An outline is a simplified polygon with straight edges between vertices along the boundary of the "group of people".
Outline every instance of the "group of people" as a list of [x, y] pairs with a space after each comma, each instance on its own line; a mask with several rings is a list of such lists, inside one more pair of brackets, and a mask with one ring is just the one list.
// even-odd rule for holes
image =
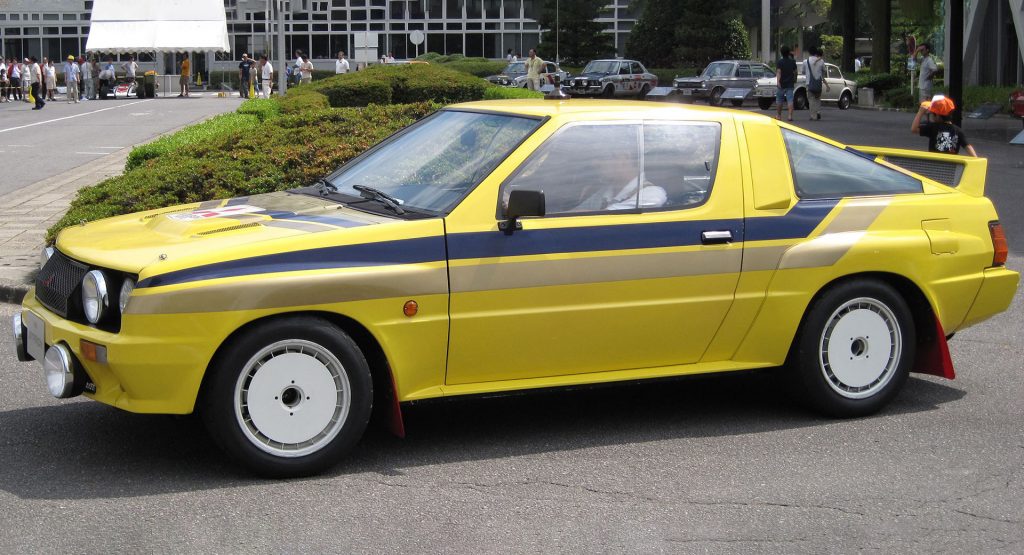
[[[52, 60], [44, 57], [41, 63], [35, 56], [30, 56], [20, 62], [10, 57], [0, 64], [0, 101], [34, 101], [34, 110], [42, 109], [48, 101], [56, 101], [58, 78], [57, 69]], [[114, 83], [116, 72], [113, 58], [109, 56], [105, 62], [100, 62], [94, 57], [89, 57], [69, 55], [64, 63], [62, 76], [66, 89], [66, 98], [68, 103], [75, 103], [104, 97]], [[132, 56], [121, 66], [128, 80], [134, 80], [139, 67]]]
[[[794, 95], [798, 73], [798, 66], [793, 53], [789, 46], [783, 45], [780, 49], [780, 57], [776, 64], [776, 94], [777, 118], [781, 120], [784, 108], [788, 115], [788, 121], [793, 121], [794, 103]], [[825, 77], [825, 64], [821, 47], [813, 46], [808, 49], [809, 56], [804, 62], [804, 73], [807, 77], [807, 83], [806, 87], [810, 121], [821, 120], [821, 96], [823, 91], [830, 91], [830, 86]]]

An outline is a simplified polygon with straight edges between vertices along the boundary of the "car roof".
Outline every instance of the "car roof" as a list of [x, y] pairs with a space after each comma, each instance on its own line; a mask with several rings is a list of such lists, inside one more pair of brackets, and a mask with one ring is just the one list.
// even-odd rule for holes
[[764, 115], [713, 107], [673, 103], [661, 103], [645, 101], [612, 100], [598, 99], [573, 99], [560, 101], [541, 99], [507, 99], [470, 102], [450, 105], [449, 108], [458, 109], [492, 111], [518, 115], [538, 117], [552, 117], [564, 115], [606, 114], [613, 112], [620, 114], [627, 118], [662, 117], [677, 118], [686, 114], [715, 115], [725, 115], [733, 117], [768, 118]]

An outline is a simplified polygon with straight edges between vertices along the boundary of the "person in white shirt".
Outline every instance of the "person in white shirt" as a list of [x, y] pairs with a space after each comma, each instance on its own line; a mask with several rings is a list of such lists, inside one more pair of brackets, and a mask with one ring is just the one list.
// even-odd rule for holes
[[305, 58], [300, 66], [301, 83], [306, 84], [310, 83], [312, 79], [312, 75], [314, 67], [309, 57]]
[[46, 89], [46, 95], [48, 100], [53, 101], [55, 100], [56, 90], [56, 69], [52, 62], [44, 58], [45, 63], [45, 67], [41, 68], [43, 72], [44, 82]]
[[95, 98], [95, 83], [93, 79], [92, 62], [88, 59], [84, 59], [81, 65], [81, 71], [82, 81], [84, 86], [82, 92], [83, 97], [82, 100], [90, 100]]
[[268, 60], [266, 55], [260, 55], [259, 63], [261, 74], [262, 94], [262, 98], [270, 98], [272, 87], [274, 68]]
[[338, 58], [336, 61], [336, 74], [344, 74], [349, 72], [350, 68], [349, 62], [346, 58], [344, 50], [338, 53]]
[[45, 92], [42, 90], [43, 80], [43, 71], [37, 62], [37, 60], [34, 56], [26, 59], [28, 67], [26, 71], [30, 85], [31, 96], [35, 98], [35, 106], [32, 110], [37, 110], [41, 109], [45, 106], [45, 102], [43, 98]]
[[295, 84], [299, 84], [301, 77], [301, 67], [303, 63], [305, 56], [302, 50], [296, 50], [295, 53], [296, 58], [293, 67], [292, 75], [293, 75]]
[[66, 88], [67, 103], [79, 103], [79, 84], [81, 76], [81, 69], [75, 61], [74, 55], [69, 55], [63, 69], [64, 73]]
[[855, 71], [855, 72], [859, 72], [861, 70], [863, 63], [861, 58], [859, 57], [858, 57], [854, 59]]
[[388, 52], [386, 57], [385, 59], [385, 63], [393, 63], [395, 62], [395, 58], [392, 52]]
[[134, 82], [138, 68], [138, 64], [134, 60], [134, 56], [129, 56], [127, 61], [122, 66], [126, 73], [126, 80], [129, 82]]

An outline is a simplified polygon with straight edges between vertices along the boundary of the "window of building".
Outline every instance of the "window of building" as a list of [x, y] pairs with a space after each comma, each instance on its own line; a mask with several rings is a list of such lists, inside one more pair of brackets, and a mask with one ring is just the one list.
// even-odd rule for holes
[[333, 10], [330, 15], [332, 21], [347, 21], [347, 12], [343, 10]]
[[61, 30], [61, 34], [66, 35], [77, 35], [78, 33], [78, 28], [76, 27], [62, 27]]
[[443, 18], [444, 14], [443, 15], [444, 1], [442, 0], [427, 0], [428, 17], [432, 19], [439, 19]]
[[857, 153], [841, 149], [824, 142], [783, 128], [783, 134], [792, 169], [796, 192], [800, 198], [837, 198], [849, 196], [861, 196], [921, 193], [923, 189], [921, 181], [878, 163]]
[[463, 17], [462, 2], [459, 0], [446, 0], [446, 18], [451, 19], [460, 19]]
[[477, 18], [477, 19], [482, 17], [482, 0], [465, 0], [466, 17], [469, 18]]
[[520, 16], [520, 0], [504, 0], [503, 4], [504, 14], [504, 18], [509, 19], [518, 19]]
[[77, 14], [73, 13], [66, 13], [62, 14], [62, 19], [66, 21], [73, 21], [77, 19]]
[[350, 17], [352, 21], [367, 21], [367, 14], [365, 9], [350, 10]]

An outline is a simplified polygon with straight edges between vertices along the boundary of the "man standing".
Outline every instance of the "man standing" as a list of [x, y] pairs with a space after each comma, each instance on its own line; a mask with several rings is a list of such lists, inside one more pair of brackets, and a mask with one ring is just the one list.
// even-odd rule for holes
[[805, 73], [807, 80], [807, 95], [811, 120], [820, 120], [821, 116], [820, 112], [821, 104], [822, 89], [830, 90], [830, 86], [825, 78], [825, 67], [820, 47], [812, 46], [809, 50], [811, 56], [805, 61]]
[[183, 59], [180, 65], [180, 72], [179, 83], [181, 90], [178, 96], [181, 97], [185, 97], [189, 96], [190, 70], [190, 63], [188, 53], [183, 53]]
[[81, 71], [82, 81], [84, 86], [82, 92], [83, 100], [90, 100], [95, 98], [95, 96], [92, 63], [88, 58], [82, 58]]
[[22, 65], [16, 59], [12, 58], [8, 66], [8, 70], [10, 83], [10, 89], [8, 94], [9, 98], [13, 98], [15, 100], [22, 100], [22, 86], [21, 82], [22, 74]]
[[312, 75], [314, 67], [309, 56], [303, 59], [301, 65], [300, 63], [301, 84], [309, 84], [312, 79]]
[[42, 109], [45, 105], [42, 95], [44, 94], [42, 87], [43, 81], [42, 70], [39, 65], [36, 58], [33, 56], [28, 59], [29, 64], [28, 69], [29, 79], [31, 94], [35, 99], [35, 106], [31, 109], [36, 110]]
[[266, 55], [261, 54], [259, 64], [261, 72], [262, 90], [262, 98], [270, 98], [273, 80], [273, 74], [274, 70]]
[[251, 71], [254, 65], [253, 60], [248, 57], [247, 53], [243, 53], [241, 62], [239, 65], [240, 97], [245, 98], [249, 98], [249, 94], [251, 81], [252, 72]]
[[339, 51], [338, 55], [338, 59], [336, 61], [336, 74], [345, 74], [349, 72], [350, 68], [348, 60], [346, 58], [344, 51]]
[[918, 48], [915, 57], [917, 53], [921, 53], [923, 56], [919, 66], [919, 101], [923, 102], [932, 100], [932, 89], [935, 75], [938, 69], [933, 57], [931, 55], [931, 45], [927, 43], [923, 43]]
[[81, 71], [73, 55], [69, 55], [63, 69], [64, 73], [66, 88], [67, 103], [79, 103], [79, 83], [81, 75]]
[[788, 121], [793, 121], [793, 99], [797, 73], [797, 66], [789, 46], [783, 45], [780, 49], [781, 56], [776, 65], [777, 69], [776, 74], [777, 90], [776, 94], [777, 112], [777, 119], [782, 120], [782, 114], [783, 104], [786, 104], [788, 111]]
[[536, 54], [535, 49], [529, 49], [529, 56], [526, 62], [527, 76], [526, 74], [527, 85], [530, 90], [538, 91], [540, 88], [540, 74], [543, 73], [544, 63]]
[[130, 83], [135, 82], [136, 75], [138, 68], [138, 64], [134, 60], [133, 56], [129, 55], [128, 61], [123, 64], [123, 68], [126, 73], [126, 81]]

